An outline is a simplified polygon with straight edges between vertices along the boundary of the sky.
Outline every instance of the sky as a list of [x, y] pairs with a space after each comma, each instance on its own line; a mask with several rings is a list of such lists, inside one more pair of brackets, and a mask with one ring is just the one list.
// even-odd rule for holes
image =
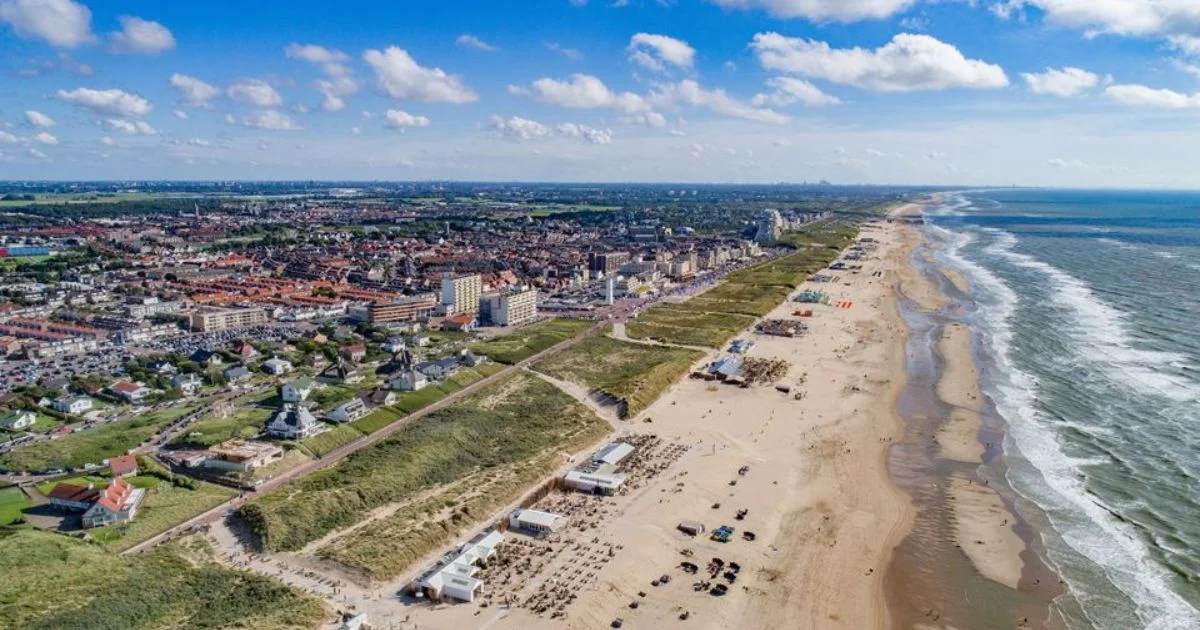
[[439, 0], [205, 0], [0, 0], [0, 179], [119, 180], [172, 179], [460, 180], [477, 181], [792, 183], [823, 180], [844, 184], [1200, 188], [1194, 148], [1200, 144], [1200, 0]]

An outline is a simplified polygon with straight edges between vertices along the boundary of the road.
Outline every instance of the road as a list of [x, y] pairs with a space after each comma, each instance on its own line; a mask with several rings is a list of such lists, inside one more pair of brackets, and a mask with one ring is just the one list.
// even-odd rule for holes
[[128, 554], [148, 550], [179, 534], [221, 518], [229, 512], [294, 480], [335, 464], [358, 450], [380, 442], [407, 425], [431, 413], [447, 407], [506, 377], [519, 372], [538, 361], [568, 349], [597, 332], [607, 322], [600, 322], [585, 330], [575, 337], [558, 344], [460, 390], [421, 410], [407, 416], [386, 427], [337, 449], [321, 458], [308, 462], [270, 480], [257, 489], [234, 498], [136, 545], [122, 552]]

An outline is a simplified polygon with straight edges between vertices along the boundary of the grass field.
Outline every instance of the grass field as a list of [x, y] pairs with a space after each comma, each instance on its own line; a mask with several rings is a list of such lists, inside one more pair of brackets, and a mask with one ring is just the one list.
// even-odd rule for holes
[[625, 326], [628, 336], [637, 339], [651, 339], [675, 344], [719, 348], [754, 322], [754, 317], [733, 313], [715, 313], [698, 310], [682, 310], [678, 305], [664, 304], [653, 307]]
[[[372, 509], [393, 503], [411, 501], [416, 496], [436, 487], [444, 502], [453, 498], [440, 494], [458, 482], [471, 478], [470, 488], [492, 487], [497, 490], [467, 506], [468, 514], [459, 514], [453, 522], [466, 522], [487, 516], [482, 507], [492, 500], [503, 500], [525, 487], [510, 483], [514, 475], [546, 470], [553, 454], [585, 446], [605, 435], [610, 427], [584, 406], [548, 383], [529, 375], [514, 374], [468, 398], [407, 425], [383, 441], [356, 452], [334, 466], [291, 483], [241, 508], [238, 512], [268, 550], [294, 550], [329, 533], [358, 522]], [[387, 520], [371, 524], [321, 553], [381, 574], [403, 571], [410, 553], [418, 553], [403, 536], [412, 533]], [[537, 462], [549, 454], [550, 460]]]
[[99, 489], [106, 488], [110, 480], [108, 477], [93, 475], [79, 475], [43, 482], [36, 485], [37, 490], [43, 495], [48, 495], [57, 484], [64, 483], [84, 486], [91, 484]]
[[553, 319], [526, 327], [507, 335], [490, 340], [471, 344], [472, 351], [502, 363], [515, 364], [581, 333], [594, 325], [594, 323], [581, 320]]
[[624, 342], [607, 337], [592, 337], [563, 352], [535, 364], [534, 369], [558, 378], [576, 383], [587, 388], [601, 391], [627, 404], [626, 415], [634, 415], [649, 406], [680, 377], [686, 374], [692, 364], [704, 356], [703, 352], [677, 348], [655, 347]]
[[441, 382], [430, 385], [419, 391], [400, 394], [394, 407], [404, 414], [410, 414], [424, 408], [469, 385], [503, 370], [504, 366], [493, 363], [487, 363], [474, 368], [463, 369], [455, 375]]
[[321, 457], [351, 442], [364, 436], [364, 433], [347, 424], [338, 424], [324, 432], [299, 442], [301, 448], [316, 457]]
[[[123, 551], [203, 512], [235, 496], [237, 491], [219, 485], [198, 482], [195, 490], [178, 487], [162, 481], [147, 489], [146, 497], [135, 518], [132, 522], [122, 526], [110, 526], [91, 530], [92, 537], [114, 551]], [[158, 478], [146, 477], [159, 482]]]
[[365, 434], [373, 433], [394, 423], [405, 415], [401, 412], [389, 407], [378, 407], [366, 416], [350, 423], [353, 428]]
[[56, 439], [23, 447], [0, 456], [0, 468], [19, 471], [38, 471], [54, 469], [78, 469], [89, 463], [100, 464], [102, 460], [123, 454], [153, 436], [158, 430], [192, 410], [191, 406], [181, 406], [105, 424], [88, 430], [68, 434]]
[[223, 568], [211, 561], [211, 552], [193, 540], [133, 556], [114, 555], [101, 547], [55, 534], [30, 530], [0, 532], [0, 602], [0, 619], [3, 627], [15, 629], [76, 628], [147, 630], [162, 628], [188, 628], [285, 630], [317, 627], [328, 614], [318, 600], [273, 578]]
[[23, 515], [22, 511], [26, 508], [30, 506], [31, 502], [21, 489], [16, 487], [9, 487], [0, 490], [0, 526], [10, 525], [22, 519]]
[[194, 423], [188, 428], [188, 432], [180, 435], [170, 442], [174, 446], [210, 447], [230, 439], [248, 439], [262, 432], [272, 413], [269, 409], [254, 407], [246, 407], [226, 418], [222, 418], [210, 415]]

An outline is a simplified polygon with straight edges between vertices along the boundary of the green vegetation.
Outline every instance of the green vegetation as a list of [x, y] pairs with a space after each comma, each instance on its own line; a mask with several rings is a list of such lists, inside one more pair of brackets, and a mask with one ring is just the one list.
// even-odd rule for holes
[[[473, 501], [462, 504], [470, 510], [456, 519], [463, 523], [487, 516], [484, 506], [507, 501], [525, 487], [513, 481], [515, 475], [545, 474], [553, 469], [554, 453], [583, 447], [608, 433], [608, 425], [565, 393], [533, 376], [516, 374], [488, 387], [466, 399], [405, 426], [381, 442], [358, 451], [336, 465], [292, 482], [238, 510], [263, 547], [270, 550], [295, 550], [327, 534], [360, 521], [370, 510], [393, 503], [410, 501], [426, 491], [470, 479], [469, 488], [493, 488]], [[390, 519], [366, 527], [330, 548], [325, 554], [382, 574], [403, 571], [397, 556], [414, 552], [405, 536], [414, 532], [390, 528]]]
[[140, 476], [129, 480], [141, 488], [146, 486], [135, 482], [139, 480], [150, 480], [156, 483], [147, 490], [146, 497], [133, 521], [123, 525], [115, 525], [92, 530], [92, 537], [114, 551], [123, 551], [228, 500], [237, 494], [234, 490], [222, 486], [201, 482], [195, 482], [195, 489], [184, 488], [147, 476]]
[[784, 301], [791, 292], [811, 275], [825, 268], [836, 259], [840, 251], [854, 240], [859, 229], [854, 223], [822, 222], [785, 236], [784, 242], [797, 249], [791, 254], [729, 274], [723, 283], [682, 304], [663, 304], [651, 308], [627, 325], [627, 335], [637, 339], [653, 339], [668, 343], [719, 348], [752, 323], [755, 317], [764, 316]]
[[692, 364], [704, 356], [703, 352], [676, 348], [648, 346], [625, 342], [606, 337], [593, 337], [584, 340], [568, 350], [537, 363], [534, 368], [541, 372], [596, 390], [625, 403], [625, 415], [635, 415], [650, 405], [680, 377], [686, 374]]
[[22, 521], [24, 517], [23, 510], [30, 506], [31, 502], [21, 489], [17, 487], [0, 488], [0, 526], [11, 525]]
[[322, 604], [317, 600], [272, 578], [223, 568], [212, 562], [211, 553], [198, 539], [133, 556], [112, 555], [100, 547], [52, 533], [24, 530], [0, 532], [0, 597], [0, 618], [7, 629], [73, 628], [139, 630], [201, 628], [251, 628], [267, 630], [313, 628], [327, 616]]
[[482, 342], [471, 344], [471, 351], [502, 363], [515, 364], [579, 334], [593, 326], [592, 322], [579, 320], [553, 319], [526, 327], [505, 336]]
[[399, 411], [389, 407], [378, 407], [366, 416], [351, 423], [351, 426], [364, 434], [369, 434], [389, 426], [404, 416], [405, 414]]
[[82, 476], [75, 476], [48, 481], [43, 482], [36, 485], [37, 491], [46, 496], [58, 485], [63, 483], [84, 486], [90, 484], [94, 485], [97, 489], [102, 489], [107, 487], [110, 481], [108, 477], [93, 475], [86, 475]]
[[504, 366], [493, 363], [488, 363], [476, 367], [463, 369], [453, 376], [438, 383], [429, 385], [419, 391], [400, 393], [394, 407], [405, 414], [410, 414], [420, 410], [482, 379], [495, 374], [503, 370]]
[[338, 424], [328, 430], [299, 442], [300, 447], [315, 457], [321, 457], [364, 436], [365, 434], [348, 424]]
[[14, 450], [0, 457], [0, 469], [22, 471], [38, 471], [54, 469], [78, 469], [89, 463], [98, 464], [103, 460], [120, 455], [138, 446], [170, 423], [194, 409], [190, 407], [180, 406], [98, 426], [94, 428], [65, 435], [57, 439], [30, 445]]
[[231, 439], [249, 439], [262, 432], [272, 413], [269, 409], [255, 407], [241, 408], [237, 413], [224, 418], [213, 415], [208, 416], [191, 425], [186, 433], [172, 439], [171, 446], [187, 446], [207, 448]]

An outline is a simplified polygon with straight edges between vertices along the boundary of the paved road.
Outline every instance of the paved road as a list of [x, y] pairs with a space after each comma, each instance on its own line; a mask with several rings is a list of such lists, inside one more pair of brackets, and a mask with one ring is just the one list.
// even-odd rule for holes
[[449, 406], [506, 377], [520, 371], [538, 361], [568, 349], [597, 332], [607, 322], [600, 322], [572, 338], [545, 350], [462, 389], [421, 410], [409, 415], [386, 427], [337, 449], [321, 458], [308, 462], [270, 480], [257, 489], [230, 500], [126, 550], [126, 554], [141, 552], [152, 548], [176, 535], [200, 525], [213, 522], [250, 501], [272, 491], [289, 482], [336, 463], [358, 450], [380, 442], [403, 427], [433, 412]]

